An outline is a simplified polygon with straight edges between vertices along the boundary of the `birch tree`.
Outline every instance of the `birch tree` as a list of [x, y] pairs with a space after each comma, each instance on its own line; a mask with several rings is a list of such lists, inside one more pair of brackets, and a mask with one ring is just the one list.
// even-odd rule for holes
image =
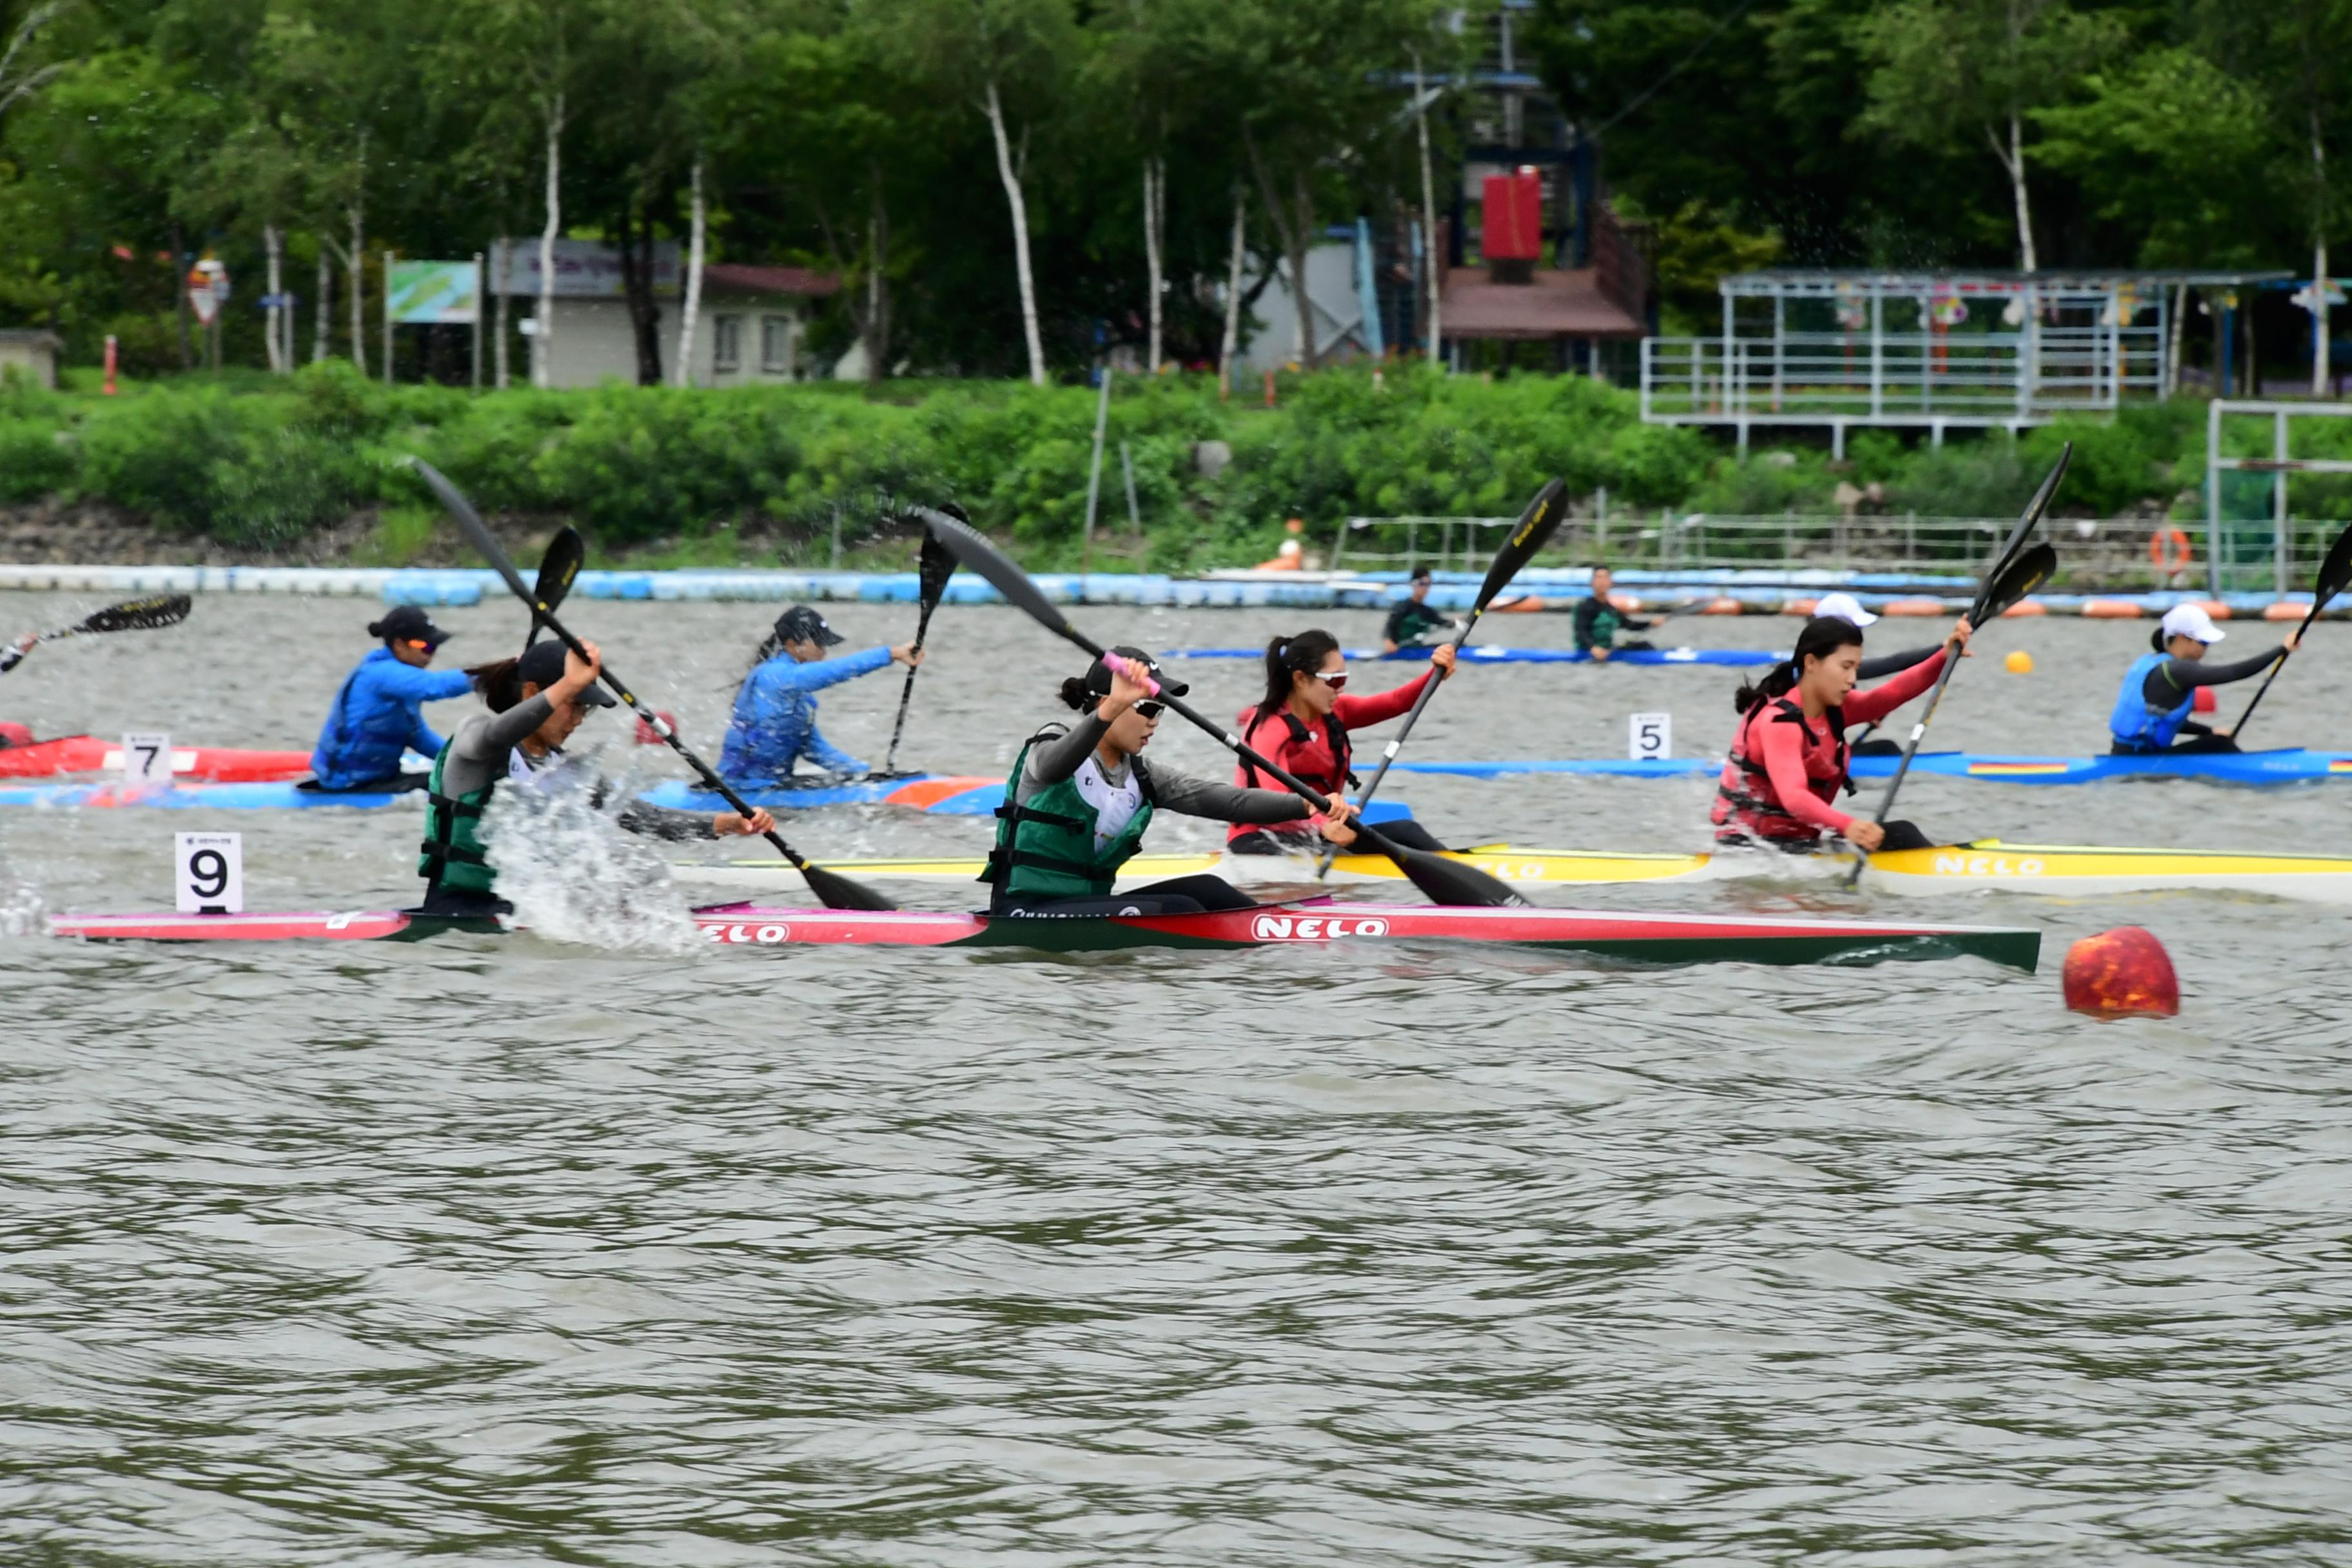
[[1864, 18], [1855, 35], [1870, 65], [1867, 108], [1855, 123], [1857, 132], [1881, 133], [1899, 142], [1939, 151], [1963, 139], [1980, 142], [2000, 164], [2009, 186], [2020, 269], [2029, 275], [2040, 270], [2031, 194], [2027, 130], [2035, 110], [2062, 102], [2074, 93], [2084, 73], [2125, 43], [2124, 23], [2111, 12], [2075, 12], [2065, 0], [1901, 0]]
[[887, 0], [876, 8], [886, 19], [889, 37], [915, 74], [936, 91], [971, 102], [986, 121], [1013, 229], [1016, 280], [1030, 380], [1042, 386], [1047, 378], [1031, 247], [1028, 167], [1034, 132], [1066, 90], [1076, 50], [1077, 32], [1069, 0]]

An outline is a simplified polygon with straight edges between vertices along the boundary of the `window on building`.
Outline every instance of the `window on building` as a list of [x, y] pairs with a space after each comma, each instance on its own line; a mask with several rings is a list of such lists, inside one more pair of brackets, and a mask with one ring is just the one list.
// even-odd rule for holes
[[779, 315], [766, 315], [761, 318], [761, 369], [772, 374], [789, 374], [793, 368], [793, 317]]
[[741, 354], [741, 318], [734, 315], [720, 314], [713, 316], [714, 371], [720, 373], [731, 373], [740, 370]]

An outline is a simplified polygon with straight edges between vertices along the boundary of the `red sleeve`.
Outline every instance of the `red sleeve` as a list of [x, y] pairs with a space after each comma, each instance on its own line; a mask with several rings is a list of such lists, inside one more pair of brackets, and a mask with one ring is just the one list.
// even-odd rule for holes
[[1872, 689], [1852, 692], [1843, 706], [1845, 721], [1849, 726], [1878, 721], [1913, 699], [1926, 692], [1937, 680], [1948, 655], [1948, 648], [1939, 648], [1934, 655]]
[[[1286, 752], [1292, 746], [1287, 727], [1272, 721], [1274, 715], [1262, 715], [1254, 705], [1238, 715], [1237, 723], [1244, 743], [1286, 770], [1291, 763]], [[1283, 787], [1263, 773], [1253, 774], [1253, 770], [1236, 756], [1234, 783], [1237, 787], [1264, 789]]]
[[1823, 803], [1813, 792], [1803, 764], [1804, 728], [1796, 722], [1769, 720], [1754, 725], [1751, 732], [1759, 738], [1763, 762], [1775, 796], [1786, 814], [1820, 827], [1843, 834], [1853, 819]]
[[1369, 727], [1400, 716], [1408, 711], [1422, 691], [1438, 674], [1433, 667], [1414, 680], [1388, 692], [1360, 696], [1343, 693], [1336, 700], [1334, 711], [1340, 723], [1349, 730]]

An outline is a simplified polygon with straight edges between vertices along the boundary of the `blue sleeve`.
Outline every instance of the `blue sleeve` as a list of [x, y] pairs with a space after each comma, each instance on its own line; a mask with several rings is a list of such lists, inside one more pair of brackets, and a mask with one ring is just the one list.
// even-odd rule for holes
[[825, 770], [841, 773], [863, 773], [872, 771], [867, 763], [835, 747], [812, 725], [809, 730], [803, 753]]
[[444, 700], [467, 695], [473, 688], [469, 678], [460, 669], [439, 671], [408, 666], [394, 659], [378, 664], [371, 673], [373, 681], [383, 689], [406, 701], [418, 702]]
[[794, 667], [793, 684], [800, 690], [815, 690], [887, 668], [891, 662], [890, 649], [886, 647], [868, 649], [854, 655]]

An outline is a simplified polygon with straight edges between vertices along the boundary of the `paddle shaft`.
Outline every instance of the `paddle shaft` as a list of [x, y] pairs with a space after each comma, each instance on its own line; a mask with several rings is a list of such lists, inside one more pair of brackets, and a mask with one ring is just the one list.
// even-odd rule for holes
[[[899, 745], [909, 708], [912, 689], [919, 668], [911, 663], [902, 686], [902, 692], [883, 772], [887, 774], [895, 770], [895, 757]], [[919, 608], [918, 632], [911, 650], [918, 656], [922, 651], [935, 602], [927, 600]]]
[[[2294, 650], [2283, 648], [2274, 663], [2231, 732], [2231, 738], [2235, 741]], [[2326, 602], [2315, 597], [2314, 605], [2297, 629], [2297, 642], [2311, 628]]]

